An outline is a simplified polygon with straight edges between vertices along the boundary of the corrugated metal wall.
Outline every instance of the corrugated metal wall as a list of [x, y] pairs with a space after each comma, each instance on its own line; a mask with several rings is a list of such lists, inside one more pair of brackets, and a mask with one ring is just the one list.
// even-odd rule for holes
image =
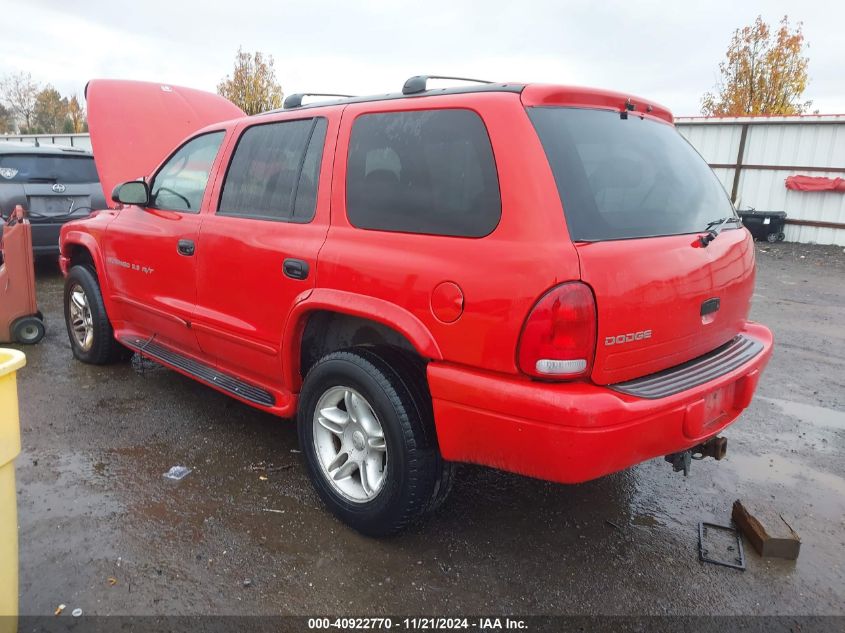
[[[751, 207], [761, 210], [786, 211], [791, 221], [840, 225], [844, 228], [787, 223], [786, 240], [808, 243], [845, 245], [845, 194], [834, 192], [800, 192], [786, 189], [784, 183], [787, 176], [800, 174], [817, 177], [845, 177], [845, 115], [812, 115], [798, 117], [680, 118], [676, 120], [677, 127], [709, 163], [730, 194], [736, 186], [736, 205], [740, 210]], [[738, 160], [743, 128], [747, 129], [742, 156]], [[738, 161], [743, 166], [737, 171]]]

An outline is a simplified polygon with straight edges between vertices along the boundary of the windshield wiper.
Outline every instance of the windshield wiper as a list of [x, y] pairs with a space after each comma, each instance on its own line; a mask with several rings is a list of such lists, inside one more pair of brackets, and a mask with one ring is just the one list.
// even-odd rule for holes
[[699, 237], [699, 240], [702, 247], [705, 247], [716, 238], [728, 222], [729, 223], [741, 223], [741, 218], [734, 216], [729, 216], [708, 223], [705, 228], [707, 232], [705, 235]]
[[44, 177], [32, 177], [26, 180], [29, 183], [56, 183], [58, 178], [50, 176]]

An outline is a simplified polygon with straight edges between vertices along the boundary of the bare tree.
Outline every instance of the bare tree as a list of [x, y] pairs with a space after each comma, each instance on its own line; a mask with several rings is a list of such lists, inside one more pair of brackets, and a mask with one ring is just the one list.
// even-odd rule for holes
[[15, 131], [15, 126], [14, 117], [10, 111], [0, 103], [0, 133], [9, 133]]
[[39, 92], [39, 85], [33, 81], [30, 73], [19, 72], [6, 75], [0, 83], [0, 96], [24, 130], [28, 132], [33, 127], [37, 96]]

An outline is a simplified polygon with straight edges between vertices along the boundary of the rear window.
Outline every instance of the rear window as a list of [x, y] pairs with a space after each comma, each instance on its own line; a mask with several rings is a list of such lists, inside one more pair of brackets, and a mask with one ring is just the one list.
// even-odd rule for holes
[[575, 241], [598, 241], [702, 232], [710, 221], [735, 215], [726, 192], [707, 164], [692, 147], [672, 126], [632, 114], [623, 120], [618, 112], [558, 107], [536, 107], [527, 109], [544, 148], [556, 181], [571, 238]]
[[476, 112], [460, 109], [434, 110], [369, 114], [358, 117], [353, 126], [350, 142], [347, 179], [347, 209], [350, 222], [356, 227], [378, 230], [469, 237], [479, 237], [489, 234], [500, 221], [501, 205], [497, 174], [490, 141], [484, 124]]
[[93, 158], [89, 156], [65, 156], [30, 154], [6, 154], [0, 156], [0, 182], [41, 183], [45, 182], [69, 184], [88, 183], [98, 183], [99, 179]]

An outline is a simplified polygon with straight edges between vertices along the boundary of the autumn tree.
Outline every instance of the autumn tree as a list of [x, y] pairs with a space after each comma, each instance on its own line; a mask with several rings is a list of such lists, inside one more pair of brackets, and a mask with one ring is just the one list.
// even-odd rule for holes
[[8, 74], [0, 82], [0, 96], [15, 118], [21, 125], [28, 132], [33, 125], [36, 100], [39, 90], [38, 84], [33, 81], [30, 73], [21, 73]]
[[68, 118], [68, 100], [61, 95], [54, 87], [48, 85], [37, 94], [34, 112], [34, 133], [60, 133], [65, 132], [65, 123]]
[[234, 71], [231, 76], [227, 75], [217, 86], [218, 93], [240, 107], [246, 114], [250, 115], [281, 107], [283, 96], [282, 88], [276, 80], [273, 56], [264, 56], [261, 52], [249, 53], [239, 48], [236, 55]]
[[787, 15], [783, 17], [777, 30], [773, 32], [768, 24], [763, 21], [762, 16], [758, 16], [753, 25], [735, 31], [724, 61], [719, 64], [720, 80], [716, 87], [717, 93], [707, 92], [702, 99], [702, 113], [709, 116], [780, 115], [798, 114], [808, 110], [812, 102], [801, 103], [800, 99], [808, 83], [808, 58], [803, 55], [805, 44], [801, 22], [791, 31]]
[[81, 105], [76, 95], [74, 93], [68, 101], [67, 111], [70, 124], [70, 133], [82, 133], [87, 129], [85, 110]]

